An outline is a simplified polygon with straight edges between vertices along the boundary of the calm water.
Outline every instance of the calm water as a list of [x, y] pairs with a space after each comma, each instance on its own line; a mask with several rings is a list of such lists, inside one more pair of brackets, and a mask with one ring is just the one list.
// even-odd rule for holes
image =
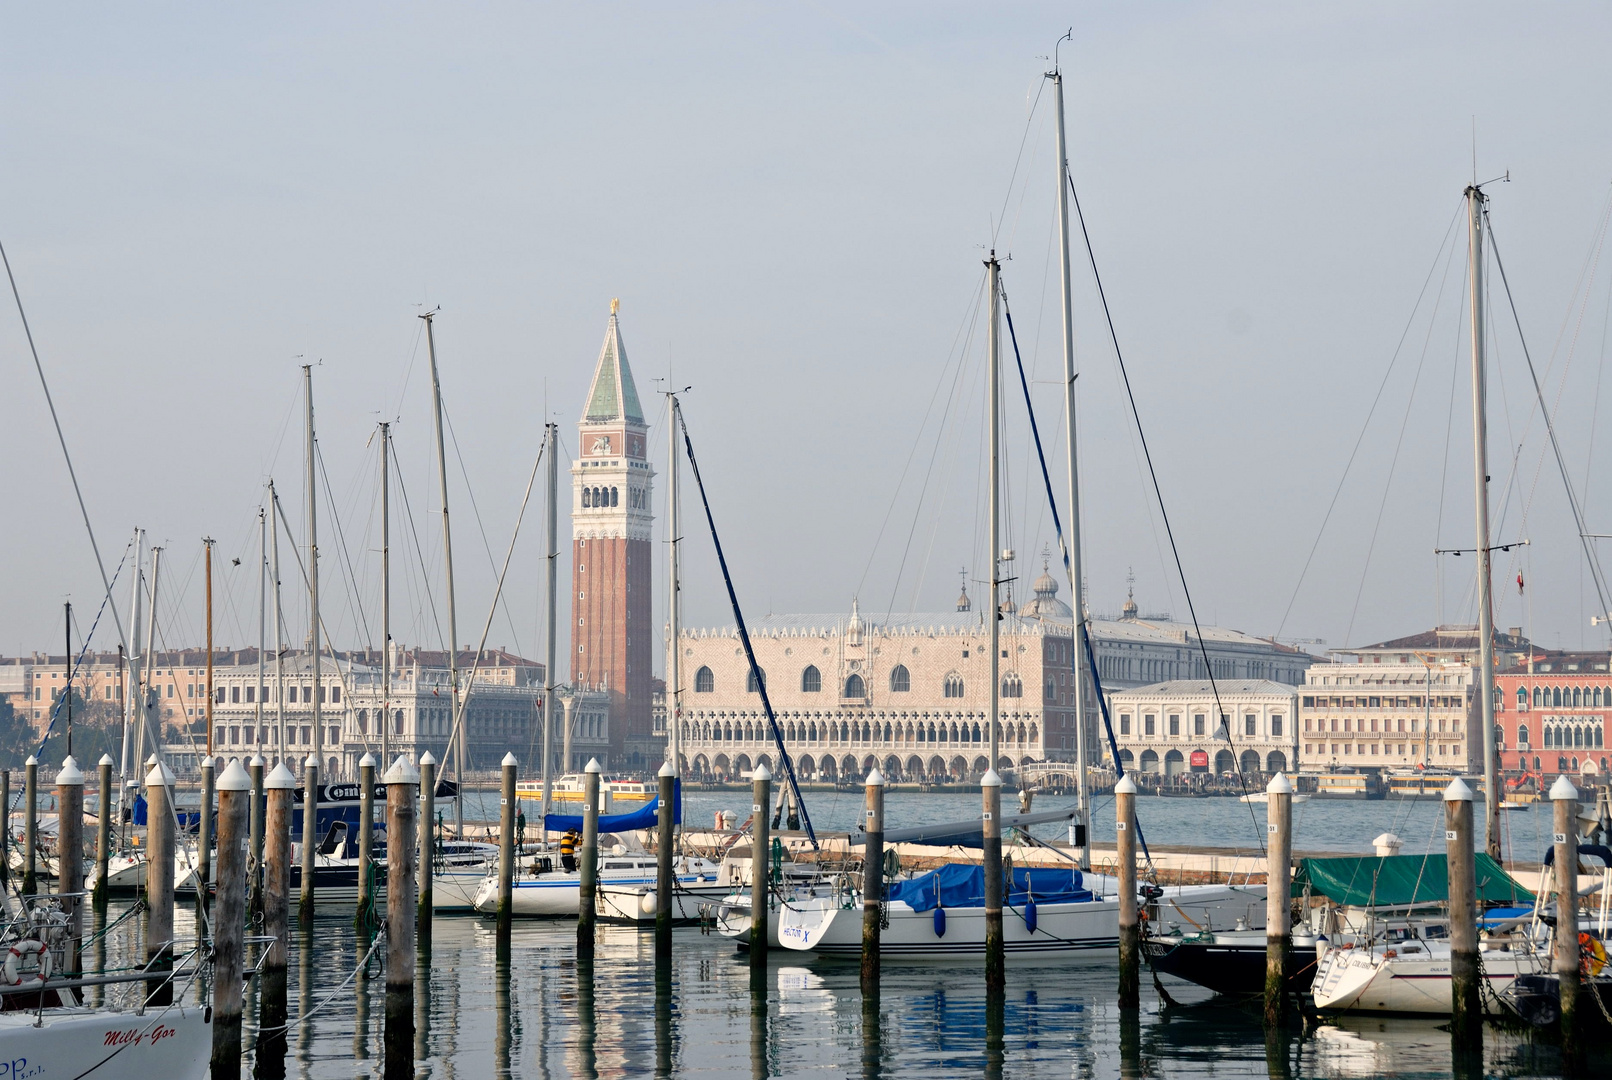
[[[1429, 797], [1416, 799], [1355, 800], [1314, 800], [1294, 806], [1294, 847], [1299, 851], [1372, 852], [1371, 840], [1385, 832], [1393, 832], [1404, 841], [1403, 854], [1445, 851], [1442, 800]], [[1186, 799], [1138, 796], [1138, 812], [1147, 842], [1163, 847], [1206, 846], [1243, 849], [1258, 856], [1266, 831], [1266, 806], [1224, 797]], [[981, 808], [980, 794], [890, 793], [886, 799], [886, 829], [978, 818]], [[1538, 862], [1549, 843], [1551, 810], [1547, 803], [1501, 815], [1506, 860]], [[859, 827], [864, 806], [862, 792], [806, 792], [806, 806], [816, 830], [845, 832]], [[747, 791], [688, 791], [684, 799], [684, 824], [691, 828], [708, 828], [718, 810], [732, 811], [739, 823], [748, 818], [751, 798]], [[1096, 843], [1113, 843], [1115, 835], [1113, 797], [1103, 796], [1094, 799], [1092, 828]], [[467, 800], [467, 817], [497, 819], [497, 797], [473, 792]], [[1074, 807], [1074, 797], [1037, 796], [1032, 807], [1037, 811]], [[1034, 827], [1036, 836], [1050, 841], [1066, 839], [1062, 825]], [[1016, 812], [1016, 796], [1004, 795], [1004, 812]], [[534, 805], [527, 812], [534, 822], [537, 812]]]

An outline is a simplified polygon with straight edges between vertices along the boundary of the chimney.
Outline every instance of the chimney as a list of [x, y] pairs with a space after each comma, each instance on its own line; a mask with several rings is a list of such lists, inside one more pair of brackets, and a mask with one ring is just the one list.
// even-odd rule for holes
[[1508, 634], [1515, 640], [1520, 640], [1522, 637], [1522, 627], [1510, 627], [1508, 630]]

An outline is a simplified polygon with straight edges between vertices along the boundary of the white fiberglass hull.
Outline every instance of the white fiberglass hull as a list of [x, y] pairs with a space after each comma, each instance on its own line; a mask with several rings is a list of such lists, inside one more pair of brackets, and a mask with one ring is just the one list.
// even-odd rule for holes
[[[1009, 956], [1075, 955], [1118, 948], [1118, 895], [1107, 892], [1091, 900], [1036, 904], [1033, 930], [1026, 907], [1005, 908], [1003, 918], [1004, 952]], [[981, 906], [917, 911], [902, 901], [892, 901], [884, 907], [888, 922], [880, 934], [880, 956], [908, 959], [934, 959], [985, 954], [985, 909]], [[788, 902], [773, 915], [781, 947], [827, 955], [853, 956], [861, 954], [863, 911], [859, 898], [825, 896]], [[1179, 908], [1204, 925], [1233, 923], [1256, 900], [1263, 907], [1264, 886], [1186, 886], [1167, 888], [1158, 902], [1161, 909]], [[936, 918], [936, 910], [944, 910], [944, 919]]]
[[[512, 914], [525, 917], [564, 917], [577, 915], [580, 907], [580, 872], [552, 871], [518, 879], [512, 883]], [[656, 883], [656, 869], [652, 856], [630, 867], [612, 868], [607, 865], [598, 872], [600, 886], [626, 889], [647, 888], [653, 889]], [[703, 859], [679, 859], [676, 879], [681, 890], [716, 885], [718, 865]], [[495, 874], [480, 882], [474, 901], [475, 910], [484, 914], [496, 914], [498, 902], [498, 880]]]
[[[658, 889], [655, 882], [645, 885], [607, 884], [600, 887], [598, 895], [598, 918], [609, 922], [654, 925], [658, 912]], [[702, 907], [713, 913], [728, 894], [730, 887], [713, 883], [679, 884], [673, 889], [672, 918], [677, 923], [693, 923], [700, 920]]]
[[[1442, 1015], [1451, 1014], [1452, 996], [1449, 946], [1435, 943], [1411, 953], [1385, 948], [1380, 944], [1368, 947], [1327, 949], [1318, 964], [1312, 988], [1316, 1008], [1324, 1010]], [[1549, 958], [1543, 952], [1523, 951], [1512, 952], [1488, 951], [1480, 952], [1480, 971], [1488, 986], [1479, 994], [1485, 1012], [1498, 1014], [1498, 997], [1519, 975], [1543, 973], [1549, 969]]]
[[209, 1009], [193, 1006], [150, 1011], [143, 1015], [68, 1008], [43, 1010], [35, 1027], [36, 1013], [29, 1011], [0, 1013], [0, 1077], [11, 1078], [93, 1077], [97, 1080], [197, 1080], [208, 1075], [212, 1038]]

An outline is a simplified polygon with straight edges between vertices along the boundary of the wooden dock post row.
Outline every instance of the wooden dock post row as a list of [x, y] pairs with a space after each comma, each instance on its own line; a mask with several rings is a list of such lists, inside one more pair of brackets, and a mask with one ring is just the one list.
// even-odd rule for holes
[[866, 798], [864, 850], [863, 916], [862, 953], [860, 973], [861, 990], [864, 995], [878, 994], [880, 977], [881, 909], [884, 894], [883, 875], [883, 816], [885, 780], [876, 766], [870, 770], [866, 779]]
[[590, 759], [584, 770], [583, 828], [580, 855], [579, 908], [577, 929], [579, 957], [592, 958], [594, 952], [598, 874], [598, 824], [602, 768], [597, 759]]
[[1267, 904], [1267, 966], [1264, 997], [1264, 1022], [1267, 1029], [1283, 1026], [1286, 1018], [1286, 993], [1288, 957], [1290, 945], [1290, 894], [1292, 806], [1293, 786], [1284, 774], [1279, 773], [1268, 783]]

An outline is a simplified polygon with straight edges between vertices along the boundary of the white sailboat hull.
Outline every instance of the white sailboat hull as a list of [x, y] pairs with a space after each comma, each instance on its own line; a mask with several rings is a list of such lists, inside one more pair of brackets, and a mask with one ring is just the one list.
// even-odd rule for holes
[[[1445, 946], [1408, 955], [1379, 947], [1328, 949], [1318, 964], [1312, 991], [1317, 1009], [1341, 1011], [1450, 1015], [1452, 1003], [1450, 950]], [[1479, 995], [1485, 1012], [1498, 1013], [1497, 996], [1507, 989], [1519, 975], [1543, 973], [1549, 969], [1549, 957], [1537, 952], [1486, 952], [1481, 953], [1481, 974], [1489, 987]]]
[[208, 1075], [212, 1038], [209, 1009], [192, 1006], [136, 1015], [72, 1008], [43, 1010], [37, 1028], [33, 1011], [0, 1013], [0, 1071], [0, 1076], [10, 1078], [94, 1077], [98, 1080], [197, 1080]]
[[[599, 888], [598, 915], [601, 920], [621, 923], [654, 925], [658, 911], [658, 889], [655, 881], [645, 885], [607, 884]], [[673, 922], [690, 923], [700, 920], [702, 906], [713, 912], [730, 891], [728, 886], [712, 883], [679, 884], [673, 891], [672, 914]]]
[[[564, 917], [577, 915], [580, 907], [580, 872], [551, 871], [514, 880], [512, 888], [512, 911], [514, 915], [528, 917]], [[601, 887], [624, 889], [654, 888], [657, 880], [656, 869], [652, 859], [646, 859], [639, 865], [617, 868], [606, 866], [598, 872]], [[704, 886], [716, 887], [718, 865], [703, 859], [680, 859], [676, 878], [680, 890], [692, 890]], [[484, 914], [496, 914], [498, 902], [498, 882], [495, 875], [482, 880], [475, 897], [474, 908]]]
[[[1034, 930], [1030, 928], [1027, 908], [1005, 909], [1003, 919], [1004, 949], [1007, 956], [1075, 955], [1118, 948], [1118, 895], [1107, 892], [1092, 900], [1037, 904]], [[880, 956], [919, 960], [985, 954], [985, 911], [983, 907], [945, 908], [944, 922], [936, 919], [934, 910], [916, 911], [902, 901], [892, 901], [884, 908], [889, 921], [880, 934]], [[859, 898], [846, 907], [846, 899], [825, 896], [789, 902], [773, 915], [781, 947], [827, 955], [861, 955], [863, 911]], [[1160, 909], [1179, 908], [1204, 925], [1229, 924], [1245, 916], [1251, 905], [1263, 907], [1264, 887], [1260, 886], [1188, 886], [1167, 888], [1159, 901]]]

